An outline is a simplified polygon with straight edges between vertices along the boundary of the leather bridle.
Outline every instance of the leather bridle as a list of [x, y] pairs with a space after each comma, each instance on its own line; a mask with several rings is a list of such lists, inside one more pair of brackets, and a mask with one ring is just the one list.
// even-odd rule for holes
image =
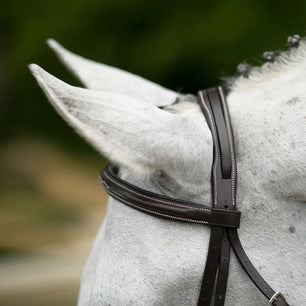
[[249, 277], [262, 293], [269, 301], [269, 305], [280, 306], [289, 306], [281, 293], [273, 290], [260, 275], [247, 256], [241, 244], [237, 230], [240, 224], [240, 212], [236, 210], [236, 193], [237, 175], [234, 145], [229, 114], [223, 91], [221, 87], [198, 91], [198, 102], [205, 117], [212, 134], [214, 148], [211, 178], [212, 192], [212, 207], [205, 206], [190, 202], [172, 198], [143, 190], [119, 178], [115, 167], [109, 166], [102, 172], [100, 177], [105, 190], [114, 198], [122, 203], [146, 213], [157, 216], [179, 221], [211, 225], [211, 233], [207, 258], [198, 302], [198, 306], [210, 306], [212, 302], [214, 306], [224, 306], [228, 278], [230, 255], [230, 248], [234, 251], [240, 263]]

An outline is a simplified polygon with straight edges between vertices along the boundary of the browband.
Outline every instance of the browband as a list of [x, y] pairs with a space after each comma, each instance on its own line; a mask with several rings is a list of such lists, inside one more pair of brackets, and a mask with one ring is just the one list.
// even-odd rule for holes
[[117, 168], [109, 166], [101, 173], [100, 178], [105, 190], [114, 198], [126, 205], [146, 213], [178, 221], [211, 225], [211, 233], [207, 258], [198, 302], [198, 306], [210, 306], [212, 302], [214, 306], [223, 306], [225, 302], [230, 256], [230, 247], [233, 249], [240, 263], [249, 277], [269, 301], [269, 305], [280, 306], [289, 306], [281, 292], [275, 292], [264, 280], [249, 260], [242, 246], [237, 232], [240, 222], [240, 212], [236, 210], [236, 192], [237, 174], [233, 139], [229, 114], [225, 98], [221, 86], [200, 91], [198, 95], [198, 102], [205, 117], [212, 134], [214, 149], [211, 177], [212, 193], [212, 207], [204, 206], [199, 204], [172, 198], [147, 191], [133, 185], [119, 178]]
[[238, 228], [240, 223], [240, 212], [236, 211], [231, 211], [216, 209], [190, 202], [180, 200], [161, 195], [144, 190], [124, 181], [117, 176], [117, 169], [112, 166], [108, 166], [101, 174], [100, 178], [105, 189], [110, 195], [125, 204], [139, 210], [150, 214], [181, 221], [195, 223], [228, 227], [233, 228]]

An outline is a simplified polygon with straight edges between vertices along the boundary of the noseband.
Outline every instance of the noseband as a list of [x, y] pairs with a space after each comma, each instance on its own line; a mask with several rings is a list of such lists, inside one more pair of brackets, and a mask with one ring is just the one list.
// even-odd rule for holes
[[157, 194], [141, 189], [119, 178], [115, 167], [109, 166], [102, 172], [100, 177], [105, 190], [114, 198], [126, 205], [149, 214], [174, 220], [192, 223], [197, 223], [211, 226], [211, 233], [207, 258], [197, 306], [210, 306], [213, 300], [214, 306], [224, 306], [228, 278], [230, 255], [230, 249], [232, 248], [244, 270], [256, 286], [269, 301], [269, 305], [280, 306], [289, 306], [281, 293], [273, 290], [260, 275], [247, 256], [241, 244], [237, 230], [240, 224], [240, 212], [236, 210], [236, 193], [237, 175], [234, 145], [229, 114], [225, 98], [221, 87], [199, 91], [198, 96], [198, 102], [205, 117], [212, 134], [214, 149], [211, 177], [212, 193], [212, 207], [210, 207]]

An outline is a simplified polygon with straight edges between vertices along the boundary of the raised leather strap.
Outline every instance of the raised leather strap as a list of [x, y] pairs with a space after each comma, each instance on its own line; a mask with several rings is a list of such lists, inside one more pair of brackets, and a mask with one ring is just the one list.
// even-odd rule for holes
[[108, 166], [100, 175], [101, 181], [106, 191], [112, 196], [124, 204], [147, 213], [170, 219], [187, 222], [211, 225], [223, 226], [233, 228], [238, 228], [240, 223], [240, 212], [215, 209], [205, 206], [160, 195], [144, 190], [124, 181], [118, 177], [116, 168], [112, 166]]

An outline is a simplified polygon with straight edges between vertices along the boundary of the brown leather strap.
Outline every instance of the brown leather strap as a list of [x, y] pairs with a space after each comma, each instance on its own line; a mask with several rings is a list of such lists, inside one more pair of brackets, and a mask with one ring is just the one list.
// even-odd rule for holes
[[210, 239], [209, 246], [203, 278], [199, 297], [198, 302], [198, 306], [211, 305], [212, 296], [215, 285], [216, 274], [218, 268], [221, 249], [222, 245], [223, 233], [223, 228], [219, 227], [212, 227]]
[[[214, 123], [213, 123], [216, 130], [217, 138], [215, 141], [218, 141], [218, 149], [220, 154], [221, 160], [222, 178], [226, 179], [231, 178], [232, 161], [231, 156], [231, 151], [229, 137], [225, 121], [225, 115], [223, 111], [222, 98], [219, 88], [211, 88], [201, 92], [200, 97], [200, 101], [201, 105], [207, 101], [207, 105], [210, 106], [212, 118]], [[202, 101], [201, 94], [207, 97], [206, 98], [205, 101]]]
[[203, 224], [223, 226], [233, 228], [238, 228], [240, 223], [240, 212], [236, 211], [230, 211], [219, 209], [215, 209], [205, 206], [160, 195], [144, 190], [124, 181], [117, 176], [115, 167], [109, 166], [100, 175], [101, 181], [106, 191], [114, 198], [127, 205], [150, 214], [180, 221]]
[[218, 281], [216, 287], [214, 306], [220, 306], [224, 305], [225, 300], [225, 296], [227, 285], [229, 271], [230, 253], [230, 244], [227, 232], [224, 228], [224, 232], [222, 245], [219, 264], [218, 277]]
[[[201, 109], [204, 114], [212, 133], [214, 146], [214, 156], [212, 171], [212, 206], [227, 210], [235, 210], [236, 170], [235, 157], [234, 152], [229, 118], [224, 97], [221, 88], [211, 88], [199, 92], [198, 99]], [[214, 289], [216, 287], [214, 302], [214, 306], [223, 306], [225, 301], [229, 265], [230, 255], [230, 248], [226, 232], [225, 230], [212, 227], [209, 247], [204, 274], [198, 304], [198, 306], [210, 306]], [[215, 280], [218, 268], [219, 269], [216, 284]], [[216, 256], [216, 250], [220, 250], [220, 253]]]

